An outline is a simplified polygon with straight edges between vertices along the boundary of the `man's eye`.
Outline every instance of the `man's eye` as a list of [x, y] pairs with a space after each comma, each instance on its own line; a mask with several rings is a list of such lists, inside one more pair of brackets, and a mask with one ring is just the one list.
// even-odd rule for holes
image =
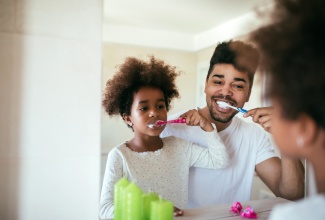
[[215, 81], [212, 83], [217, 84], [221, 84], [223, 82], [219, 81]]
[[235, 88], [239, 89], [243, 89], [245, 87], [241, 85], [234, 85]]

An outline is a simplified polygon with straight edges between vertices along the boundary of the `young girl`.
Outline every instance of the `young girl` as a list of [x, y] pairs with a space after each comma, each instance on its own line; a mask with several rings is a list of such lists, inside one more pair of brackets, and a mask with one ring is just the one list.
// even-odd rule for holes
[[[133, 138], [113, 148], [108, 155], [100, 202], [100, 218], [112, 218], [114, 211], [114, 184], [124, 176], [130, 181], [134, 181], [145, 192], [152, 191], [158, 194], [163, 198], [172, 201], [175, 207], [185, 208], [187, 204], [188, 192], [188, 179], [189, 167], [193, 166], [213, 169], [224, 168], [228, 163], [228, 154], [217, 132], [211, 124], [194, 109], [180, 117], [186, 118], [186, 126], [199, 126], [206, 131], [206, 137], [209, 141], [209, 148], [204, 148], [174, 137], [160, 138], [160, 134], [166, 126], [152, 128], [148, 125], [159, 120], [166, 121], [167, 115], [172, 99], [179, 96], [175, 83], [175, 79], [179, 74], [174, 67], [169, 66], [163, 61], [155, 59], [152, 55], [149, 63], [129, 56], [114, 77], [107, 82], [102, 104], [109, 116], [120, 115], [128, 126], [135, 133]], [[175, 216], [182, 215], [182, 211], [176, 208]]]
[[324, 10], [325, 6], [325, 1], [321, 0], [306, 1], [302, 0], [276, 0], [273, 5], [274, 9], [271, 14], [272, 23], [258, 29], [252, 36], [253, 40], [258, 45], [263, 56], [262, 67], [266, 69], [272, 81], [270, 85], [270, 94], [274, 108], [272, 115], [272, 135], [283, 156], [291, 158], [305, 158], [312, 166], [314, 170], [317, 194], [295, 203], [279, 205], [274, 208], [270, 216], [270, 220], [286, 220], [325, 219], [325, 136], [325, 106], [324, 102], [325, 86], [325, 45], [324, 41], [325, 35], [322, 28], [325, 24]]

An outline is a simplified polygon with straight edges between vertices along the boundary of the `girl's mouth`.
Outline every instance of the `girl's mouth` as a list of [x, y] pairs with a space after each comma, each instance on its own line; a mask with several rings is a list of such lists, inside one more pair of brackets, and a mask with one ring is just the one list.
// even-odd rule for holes
[[148, 127], [152, 129], [158, 129], [165, 125], [164, 121], [160, 120], [158, 120], [153, 122], [149, 124], [148, 123]]

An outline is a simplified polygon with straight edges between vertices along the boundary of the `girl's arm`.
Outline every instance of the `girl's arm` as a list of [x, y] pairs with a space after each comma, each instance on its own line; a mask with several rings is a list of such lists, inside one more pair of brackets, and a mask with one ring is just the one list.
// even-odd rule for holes
[[204, 168], [216, 169], [225, 168], [229, 163], [229, 158], [228, 153], [224, 144], [216, 130], [211, 131], [203, 133], [206, 137], [208, 143], [208, 147], [202, 147], [192, 143], [187, 142], [186, 150], [187, 157], [189, 161], [189, 166], [199, 167]]
[[188, 143], [189, 145], [186, 150], [189, 161], [189, 165], [199, 167], [206, 168], [210, 168], [214, 169], [223, 168], [227, 166], [229, 162], [229, 157], [226, 148], [217, 131], [213, 125], [203, 116], [202, 116], [198, 110], [194, 109], [182, 114], [180, 117], [186, 117], [186, 124], [189, 126], [200, 126], [204, 133], [205, 137], [208, 141], [208, 148], [198, 146], [192, 143]]
[[102, 187], [100, 202], [100, 219], [102, 219], [113, 218], [114, 214], [114, 184], [118, 181], [123, 177], [123, 162], [121, 157], [119, 153], [118, 152], [117, 148], [113, 148], [109, 153], [108, 155]]

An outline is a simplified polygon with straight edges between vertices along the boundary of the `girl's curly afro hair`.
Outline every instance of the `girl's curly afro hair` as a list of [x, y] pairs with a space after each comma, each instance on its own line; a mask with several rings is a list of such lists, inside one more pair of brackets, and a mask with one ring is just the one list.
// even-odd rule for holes
[[105, 91], [103, 95], [102, 105], [109, 116], [119, 115], [123, 116], [123, 113], [130, 116], [130, 112], [133, 101], [133, 95], [142, 87], [153, 87], [161, 89], [164, 95], [166, 104], [167, 111], [169, 110], [171, 102], [173, 98], [179, 98], [179, 94], [175, 83], [176, 77], [181, 73], [175, 69], [177, 68], [167, 64], [162, 60], [155, 59], [154, 56], [149, 56], [149, 60], [148, 62], [132, 57], [127, 57], [124, 63], [119, 68], [113, 78], [107, 81]]
[[274, 0], [274, 10], [269, 15], [272, 22], [268, 25], [261, 27], [251, 34], [251, 38], [256, 44], [261, 52], [262, 56], [262, 66], [270, 77], [272, 79], [268, 93], [269, 96], [277, 99], [282, 106], [283, 112], [283, 116], [288, 119], [297, 119], [300, 114], [305, 113], [311, 116], [320, 127], [325, 128], [325, 105], [323, 100], [325, 92], [325, 63], [324, 59], [325, 47], [325, 34], [324, 30], [325, 24], [325, 0], [319, 0], [308, 1], [302, 0]]

